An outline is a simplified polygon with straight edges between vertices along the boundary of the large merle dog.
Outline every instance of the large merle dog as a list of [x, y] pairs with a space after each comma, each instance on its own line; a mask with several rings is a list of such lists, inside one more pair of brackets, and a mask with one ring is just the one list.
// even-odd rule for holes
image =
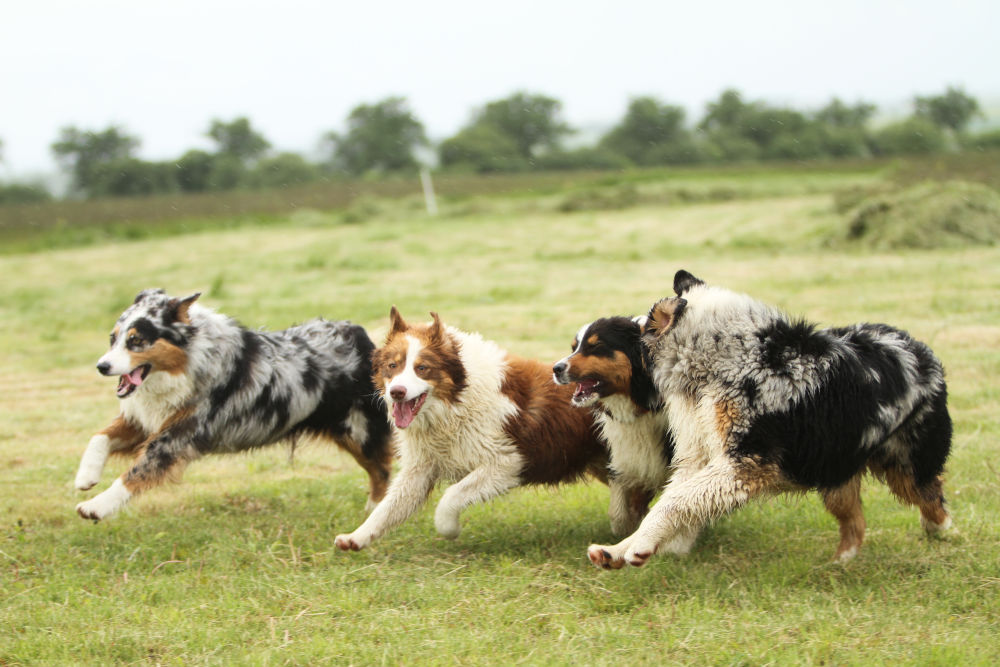
[[839, 520], [841, 539], [835, 557], [843, 562], [856, 555], [866, 529], [860, 501], [860, 480], [867, 470], [884, 481], [901, 501], [919, 506], [923, 528], [931, 534], [952, 525], [942, 494], [942, 472], [949, 452], [952, 430], [942, 365], [928, 347], [902, 331], [880, 323], [823, 329], [792, 320], [774, 308], [737, 293], [708, 285], [682, 270], [674, 278], [675, 297], [663, 299], [653, 306], [642, 335], [650, 354], [651, 376], [667, 407], [669, 423], [675, 438], [674, 473], [660, 498], [635, 533], [615, 546], [592, 545], [587, 554], [596, 565], [611, 568], [642, 564], [663, 545], [762, 494], [818, 488], [827, 509]]

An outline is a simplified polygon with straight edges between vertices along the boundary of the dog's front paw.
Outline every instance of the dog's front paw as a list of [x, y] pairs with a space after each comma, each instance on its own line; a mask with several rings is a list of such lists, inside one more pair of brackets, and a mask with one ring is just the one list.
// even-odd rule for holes
[[619, 552], [620, 550], [613, 546], [608, 546], [593, 544], [588, 549], [588, 557], [592, 564], [603, 569], [620, 569], [626, 564]]
[[344, 551], [359, 551], [370, 544], [371, 539], [361, 536], [356, 533], [350, 534], [343, 534], [336, 536], [335, 543], [338, 548]]
[[88, 490], [95, 486], [100, 481], [101, 469], [81, 465], [75, 479], [75, 488], [82, 491]]
[[461, 526], [458, 517], [453, 515], [438, 512], [435, 516], [435, 528], [438, 534], [448, 539], [456, 539], [459, 535], [461, 531]]
[[634, 540], [624, 555], [624, 560], [634, 567], [642, 567], [657, 550], [657, 545], [652, 542], [644, 540]]
[[119, 478], [107, 489], [90, 500], [79, 503], [76, 507], [77, 513], [83, 518], [97, 521], [110, 517], [119, 511], [130, 500], [131, 494]]

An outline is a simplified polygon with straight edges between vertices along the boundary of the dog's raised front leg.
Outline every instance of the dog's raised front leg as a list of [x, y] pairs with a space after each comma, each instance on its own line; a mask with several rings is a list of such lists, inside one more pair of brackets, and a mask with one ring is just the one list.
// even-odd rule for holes
[[392, 528], [400, 524], [413, 514], [422, 506], [436, 481], [437, 476], [430, 466], [423, 465], [403, 468], [392, 480], [384, 498], [374, 509], [364, 522], [353, 533], [337, 535], [335, 539], [336, 546], [342, 550], [360, 550]]
[[131, 497], [163, 482], [166, 478], [179, 476], [186, 464], [198, 456], [198, 452], [182, 434], [189, 430], [182, 425], [173, 429], [167, 428], [149, 440], [143, 447], [142, 452], [131, 468], [120, 477], [107, 489], [90, 500], [79, 503], [76, 508], [77, 513], [83, 518], [99, 520], [109, 517], [117, 512], [129, 501]]
[[673, 479], [633, 535], [614, 546], [591, 545], [587, 555], [596, 566], [617, 569], [626, 562], [635, 566], [641, 566], [662, 547], [669, 547], [674, 551], [682, 551], [690, 546], [705, 522], [741, 506], [759, 493], [777, 488], [778, 482], [775, 472], [752, 463], [739, 464], [722, 455], [693, 474]]
[[80, 490], [88, 490], [98, 483], [105, 464], [110, 453], [131, 449], [137, 446], [146, 438], [140, 429], [126, 421], [120, 414], [110, 425], [93, 436], [89, 442], [81, 460], [75, 480], [75, 487]]
[[451, 539], [457, 538], [461, 530], [459, 517], [462, 511], [472, 504], [485, 501], [502, 494], [520, 484], [520, 471], [524, 464], [518, 457], [507, 457], [496, 463], [475, 469], [459, 481], [449, 487], [442, 496], [435, 511], [435, 526], [438, 534]]

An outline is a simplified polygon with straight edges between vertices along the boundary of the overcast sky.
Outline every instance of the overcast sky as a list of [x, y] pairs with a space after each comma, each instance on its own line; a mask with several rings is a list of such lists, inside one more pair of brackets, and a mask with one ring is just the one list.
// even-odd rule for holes
[[5, 163], [0, 175], [54, 170], [49, 148], [63, 125], [99, 130], [115, 122], [142, 139], [140, 155], [147, 159], [170, 159], [190, 148], [211, 146], [204, 136], [212, 117], [227, 120], [245, 114], [277, 149], [313, 153], [323, 132], [341, 128], [352, 107], [393, 95], [405, 96], [433, 139], [449, 137], [466, 122], [474, 108], [520, 89], [561, 99], [565, 118], [571, 125], [594, 128], [611, 125], [621, 117], [630, 96], [649, 94], [688, 108], [691, 121], [726, 87], [736, 87], [746, 98], [812, 110], [835, 96], [849, 102], [864, 100], [905, 112], [913, 94], [936, 94], [955, 84], [986, 103], [1000, 100], [1000, 1], [809, 0], [550, 2], [540, 0], [493, 2], [437, 0], [400, 2], [152, 0], [35, 0], [6, 2], [0, 14], [0, 128]]

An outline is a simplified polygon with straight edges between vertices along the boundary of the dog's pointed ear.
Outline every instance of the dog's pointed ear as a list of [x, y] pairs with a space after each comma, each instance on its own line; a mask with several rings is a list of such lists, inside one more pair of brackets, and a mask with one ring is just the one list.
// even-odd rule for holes
[[393, 334], [402, 332], [408, 329], [408, 325], [403, 319], [395, 305], [392, 305], [390, 312], [390, 325], [389, 336], [391, 337]]
[[439, 315], [435, 312], [430, 312], [433, 321], [429, 332], [431, 340], [441, 340], [443, 335], [443, 327]]
[[680, 297], [672, 297], [663, 299], [656, 303], [650, 311], [646, 325], [645, 331], [652, 332], [657, 336], [661, 336], [674, 326], [685, 309], [688, 301]]
[[198, 292], [182, 299], [173, 298], [168, 301], [167, 308], [170, 320], [186, 324], [190, 324], [189, 310], [191, 305], [200, 297], [201, 293]]
[[675, 275], [673, 285], [673, 289], [678, 296], [682, 296], [685, 292], [698, 285], [704, 285], [704, 282], [685, 270], [681, 269]]

